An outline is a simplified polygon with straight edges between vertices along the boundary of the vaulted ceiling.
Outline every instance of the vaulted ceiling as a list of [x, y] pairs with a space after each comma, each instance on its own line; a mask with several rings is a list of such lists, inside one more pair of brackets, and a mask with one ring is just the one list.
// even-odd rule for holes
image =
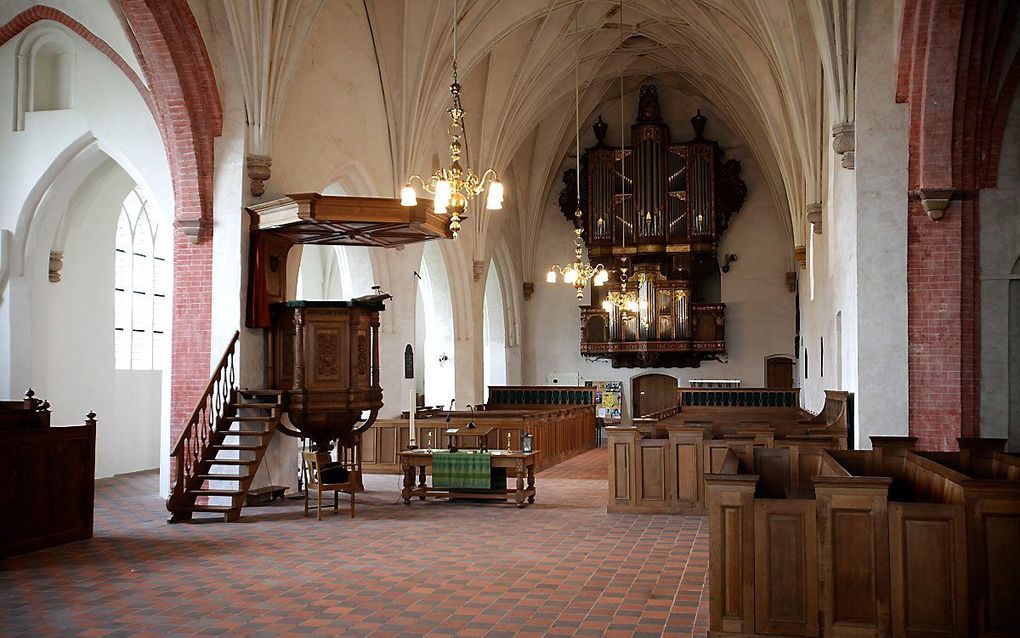
[[[706, 101], [747, 148], [760, 166], [777, 209], [787, 214], [790, 249], [806, 242], [805, 204], [820, 201], [824, 122], [852, 120], [853, 32], [853, 0], [624, 0], [622, 18], [618, 0], [458, 0], [459, 69], [467, 118], [466, 138], [470, 164], [511, 174], [512, 207], [520, 218], [520, 245], [526, 279], [534, 265], [533, 251], [549, 194], [556, 186], [564, 157], [573, 152], [575, 64], [579, 58], [581, 122], [592, 120], [603, 104], [619, 94], [619, 76], [623, 74], [628, 92], [648, 77]], [[429, 172], [436, 156], [445, 157], [445, 126], [452, 48], [453, 0], [345, 0], [346, 23], [330, 25], [330, 37], [369, 37], [384, 110], [386, 131], [393, 189], [398, 189], [409, 172]], [[320, 0], [292, 0], [268, 6], [245, 0], [229, 0], [234, 47], [251, 50], [261, 36], [245, 30], [262, 20], [265, 39], [286, 43], [286, 56], [275, 68], [256, 72], [284, 78], [267, 84], [275, 92], [285, 91], [290, 73], [302, 73], [293, 34], [322, 33], [307, 26], [327, 14]], [[487, 215], [472, 218], [474, 252], [479, 255], [487, 244]], [[266, 100], [254, 95], [245, 98], [266, 111]], [[270, 95], [269, 103], [286, 97]]]

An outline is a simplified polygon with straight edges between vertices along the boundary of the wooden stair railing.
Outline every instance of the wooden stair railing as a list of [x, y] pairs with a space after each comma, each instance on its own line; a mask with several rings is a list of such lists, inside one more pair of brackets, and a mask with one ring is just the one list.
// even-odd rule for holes
[[[235, 332], [171, 453], [175, 472], [167, 507], [171, 514], [170, 523], [191, 520], [193, 512], [210, 512], [222, 514], [226, 522], [238, 520], [246, 495], [282, 415], [282, 392], [275, 390], [240, 390], [236, 383], [236, 346], [240, 332]], [[216, 466], [227, 468], [225, 472], [212, 472]], [[210, 499], [220, 501], [227, 499], [229, 503], [208, 503]]]

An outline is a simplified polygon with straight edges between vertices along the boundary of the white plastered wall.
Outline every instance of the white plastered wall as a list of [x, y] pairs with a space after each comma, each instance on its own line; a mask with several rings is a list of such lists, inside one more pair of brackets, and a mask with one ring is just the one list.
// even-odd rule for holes
[[[814, 296], [811, 300], [810, 271], [800, 270], [801, 340], [798, 374], [806, 407], [817, 411], [824, 403], [824, 389], [840, 389], [855, 392], [856, 447], [870, 448], [870, 435], [906, 435], [908, 390], [907, 357], [906, 218], [908, 105], [895, 103], [896, 59], [898, 26], [895, 6], [882, 0], [862, 0], [857, 9], [857, 39], [869, 45], [858, 48], [856, 88], [856, 147], [855, 170], [843, 169], [827, 138], [823, 233], [813, 235]], [[841, 319], [842, 353], [836, 333], [837, 312]], [[820, 344], [824, 338], [824, 367], [820, 367]], [[808, 348], [807, 379], [804, 373], [804, 348]], [[827, 131], [834, 123], [834, 110], [828, 114]]]
[[[6, 235], [0, 257], [0, 353], [0, 395], [20, 396], [30, 384], [52, 402], [56, 422], [81, 422], [85, 413], [94, 408], [98, 416], [100, 441], [97, 456], [97, 476], [155, 467], [157, 458], [151, 449], [153, 428], [163, 441], [169, 437], [169, 405], [162, 397], [160, 374], [125, 375], [113, 372], [112, 325], [113, 234], [120, 202], [112, 210], [78, 209], [88, 202], [105, 209], [114, 198], [97, 171], [102, 165], [120, 176], [113, 180], [122, 200], [126, 183], [141, 185], [162, 215], [174, 211], [170, 176], [162, 140], [153, 117], [138, 91], [118, 67], [84, 40], [58, 24], [41, 20], [0, 47], [0, 87], [13, 96], [18, 78], [17, 51], [27, 40], [47, 31], [57, 31], [72, 50], [71, 109], [25, 113], [23, 130], [16, 130], [15, 100], [0, 100], [0, 167], [6, 178], [0, 181], [0, 234]], [[107, 4], [62, 2], [55, 5], [94, 32], [109, 35], [111, 45], [134, 65], [120, 22]], [[62, 283], [50, 283], [47, 276], [48, 253], [61, 245], [66, 249]], [[102, 330], [101, 321], [107, 316], [109, 340], [88, 339], [62, 323], [72, 317], [76, 324]], [[109, 244], [109, 295], [84, 285], [105, 273], [101, 245]], [[0, 19], [6, 20], [23, 7], [8, 5], [0, 8]], [[109, 238], [93, 222], [82, 226], [82, 220], [111, 222]], [[137, 454], [121, 454], [116, 447], [133, 444]], [[100, 189], [92, 194], [83, 183]], [[132, 397], [117, 403], [121, 394]]]
[[1017, 297], [1018, 273], [1013, 270], [1020, 256], [1020, 155], [1020, 96], [1012, 104], [1005, 127], [996, 188], [981, 190], [980, 196], [981, 340], [981, 379], [980, 434], [984, 437], [1009, 438], [1009, 450], [1020, 451], [1020, 353], [1015, 349], [1020, 342], [1020, 301]]
[[[170, 373], [159, 370], [119, 370], [114, 368], [114, 245], [121, 204], [135, 183], [123, 170], [110, 160], [106, 160], [75, 193], [68, 212], [66, 240], [63, 244], [64, 265], [60, 282], [50, 283], [44, 268], [35, 269], [32, 276], [33, 289], [45, 293], [34, 297], [32, 326], [43, 327], [46, 338], [37, 342], [32, 384], [53, 404], [53, 420], [57, 423], [81, 423], [83, 413], [90, 410], [97, 413], [96, 478], [159, 467], [163, 377]], [[150, 210], [153, 220], [165, 229], [170, 217], [156, 210]]]

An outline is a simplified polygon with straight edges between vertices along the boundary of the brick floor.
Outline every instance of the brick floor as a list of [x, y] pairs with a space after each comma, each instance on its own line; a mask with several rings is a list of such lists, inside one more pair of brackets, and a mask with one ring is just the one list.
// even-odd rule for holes
[[355, 520], [345, 514], [304, 517], [300, 500], [244, 510], [240, 522], [167, 525], [164, 503], [157, 495], [157, 475], [150, 472], [97, 481], [95, 538], [0, 561], [0, 636], [144, 636], [189, 635], [272, 636], [295, 635], [395, 637], [440, 636], [698, 636], [707, 635], [707, 520], [700, 517], [617, 515], [606, 514], [605, 449], [595, 450], [537, 475], [537, 503], [525, 509], [499, 504], [429, 502], [399, 503], [399, 479], [395, 476], [368, 476]]

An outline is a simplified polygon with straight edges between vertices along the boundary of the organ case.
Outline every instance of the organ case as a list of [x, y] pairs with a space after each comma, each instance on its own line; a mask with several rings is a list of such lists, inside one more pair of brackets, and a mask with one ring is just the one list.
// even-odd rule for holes
[[[602, 307], [609, 292], [622, 290], [619, 275], [606, 286], [593, 288], [592, 305], [581, 309], [581, 354], [611, 360], [615, 367], [697, 367], [705, 359], [718, 359], [725, 354], [725, 305], [720, 298], [720, 271], [717, 259], [718, 241], [746, 197], [746, 187], [740, 177], [740, 164], [735, 160], [724, 161], [724, 153], [716, 142], [703, 137], [707, 119], [699, 110], [691, 120], [695, 136], [686, 142], [671, 142], [669, 125], [662, 120], [656, 86], [647, 84], [640, 91], [637, 120], [631, 125], [631, 146], [613, 148], [604, 142], [608, 127], [600, 116], [593, 126], [597, 144], [584, 152], [581, 164], [582, 221], [589, 258], [620, 274], [625, 266], [629, 275], [628, 290], [636, 292], [639, 303], [638, 311], [626, 311], [616, 306]], [[567, 170], [560, 206], [567, 218], [573, 220], [576, 174]]]

